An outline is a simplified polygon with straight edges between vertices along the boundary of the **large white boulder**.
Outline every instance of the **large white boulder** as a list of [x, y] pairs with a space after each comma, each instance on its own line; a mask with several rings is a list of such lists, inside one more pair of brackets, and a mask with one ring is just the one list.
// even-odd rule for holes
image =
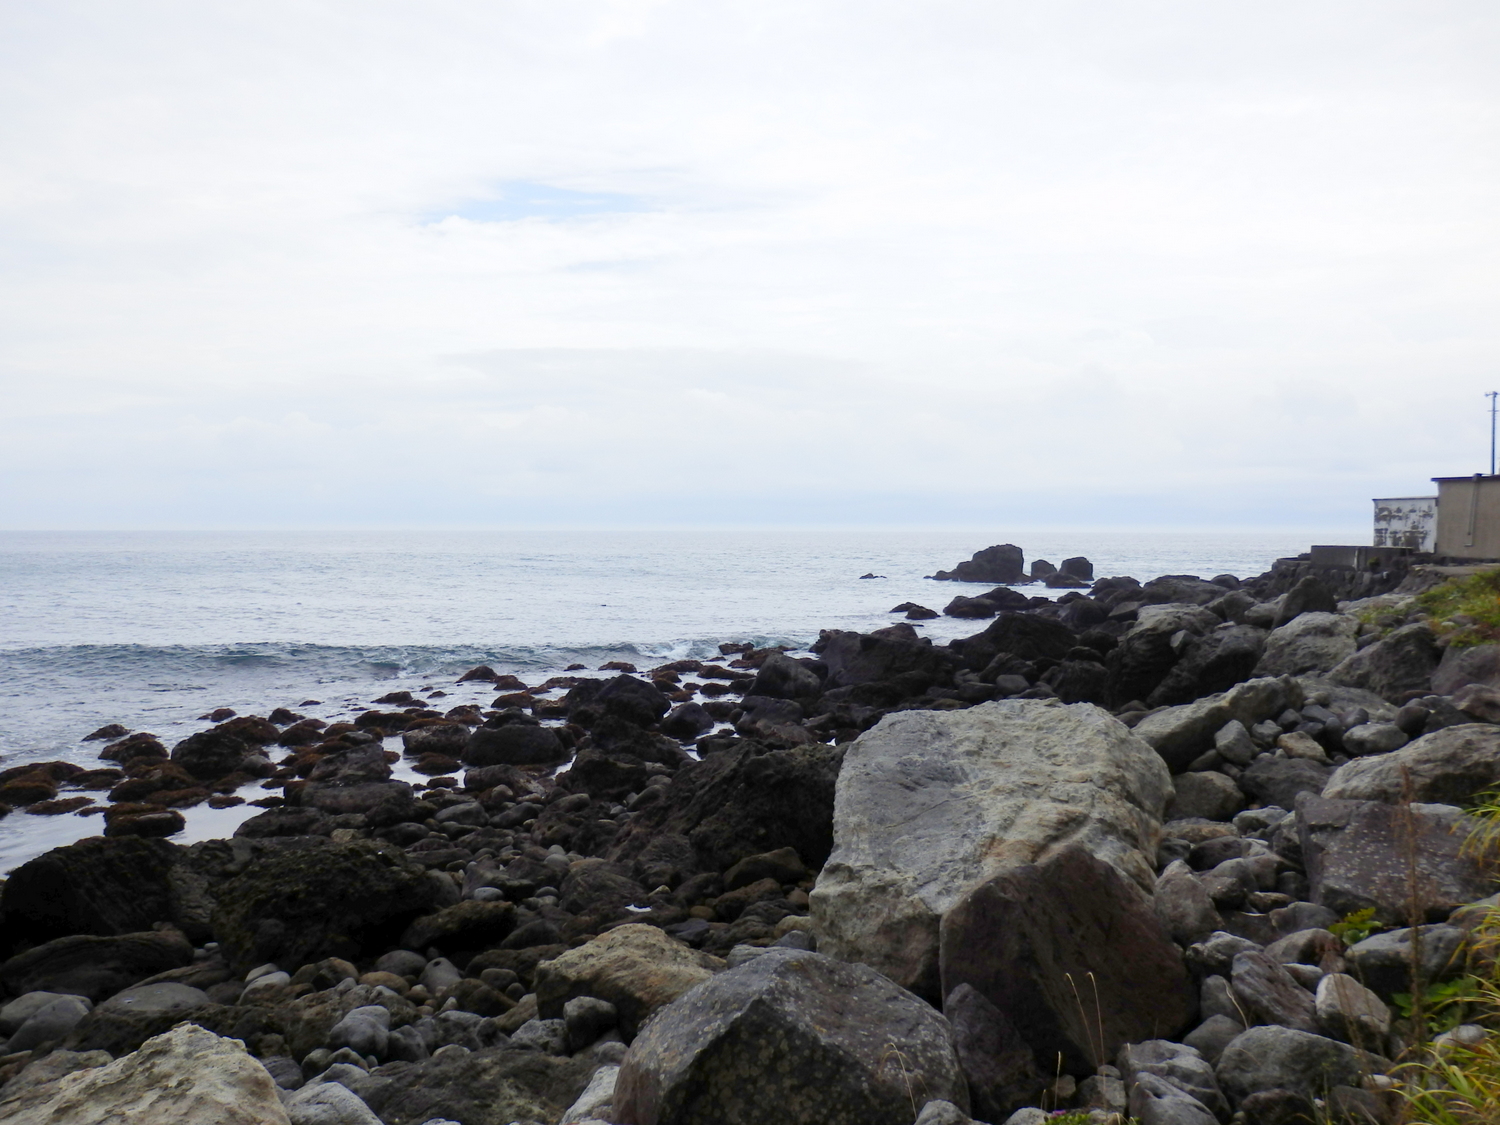
[[246, 1052], [240, 1041], [220, 1037], [196, 1025], [182, 1024], [147, 1041], [136, 1051], [105, 1065], [75, 1071], [51, 1081], [13, 1085], [14, 1091], [0, 1101], [0, 1120], [10, 1125], [289, 1125], [289, 1118], [278, 1097], [273, 1079], [263, 1066]]
[[1116, 868], [1149, 896], [1163, 811], [1174, 790], [1163, 758], [1108, 713], [1090, 704], [1063, 705], [1055, 700], [1008, 700], [957, 711], [912, 711], [891, 714], [849, 746], [836, 788], [833, 850], [813, 890], [811, 910], [822, 953], [872, 966], [900, 985], [937, 1000], [939, 923], [946, 912], [973, 886], [1011, 868], [1041, 861], [1068, 844], [1077, 844]]

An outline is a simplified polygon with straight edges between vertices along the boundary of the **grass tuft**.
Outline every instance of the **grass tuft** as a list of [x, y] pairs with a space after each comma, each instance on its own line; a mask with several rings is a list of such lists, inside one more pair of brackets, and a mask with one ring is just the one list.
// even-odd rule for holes
[[1451, 579], [1417, 596], [1415, 603], [1417, 608], [1428, 614], [1434, 631], [1452, 647], [1462, 648], [1483, 644], [1500, 642], [1500, 569], [1494, 569], [1461, 578]]

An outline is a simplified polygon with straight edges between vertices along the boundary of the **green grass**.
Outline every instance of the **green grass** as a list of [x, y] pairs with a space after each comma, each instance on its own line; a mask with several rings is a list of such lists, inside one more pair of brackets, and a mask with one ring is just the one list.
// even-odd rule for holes
[[1463, 647], [1500, 642], [1500, 569], [1493, 569], [1462, 578], [1451, 579], [1417, 596], [1416, 607], [1429, 615], [1434, 631], [1452, 647]]
[[[1500, 909], [1491, 909], [1473, 932], [1469, 956], [1470, 971], [1453, 981], [1429, 987], [1420, 999], [1396, 997], [1397, 1007], [1422, 1037], [1398, 1069], [1399, 1087], [1407, 1102], [1407, 1125], [1496, 1125], [1500, 1120], [1500, 958]], [[1500, 871], [1500, 795], [1491, 792], [1480, 799], [1469, 812], [1483, 825], [1466, 843], [1495, 871]], [[1476, 1045], [1434, 1044], [1433, 1034], [1462, 1022], [1481, 1025], [1492, 1033]], [[1493, 579], [1499, 571], [1473, 577]]]

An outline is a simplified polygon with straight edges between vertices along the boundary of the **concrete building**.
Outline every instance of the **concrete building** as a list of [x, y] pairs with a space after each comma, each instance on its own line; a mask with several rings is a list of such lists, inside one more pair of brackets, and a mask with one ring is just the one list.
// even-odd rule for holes
[[1438, 486], [1436, 535], [1432, 553], [1442, 557], [1483, 559], [1487, 560], [1500, 558], [1500, 475], [1475, 474], [1471, 476], [1432, 478]]

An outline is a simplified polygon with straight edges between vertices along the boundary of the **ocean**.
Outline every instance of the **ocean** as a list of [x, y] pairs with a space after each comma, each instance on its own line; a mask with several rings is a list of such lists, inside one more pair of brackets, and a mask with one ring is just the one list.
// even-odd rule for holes
[[[443, 706], [490, 700], [493, 688], [453, 681], [481, 662], [534, 684], [574, 663], [632, 662], [642, 669], [671, 659], [716, 656], [723, 641], [807, 647], [823, 628], [869, 630], [901, 619], [889, 609], [909, 600], [940, 610], [954, 596], [980, 587], [925, 579], [995, 542], [1017, 542], [1031, 559], [1088, 556], [1098, 576], [1130, 575], [1144, 580], [1165, 573], [1256, 575], [1314, 542], [1348, 541], [1348, 533], [1014, 532], [943, 530], [676, 530], [321, 532], [0, 532], [0, 770], [35, 760], [63, 759], [94, 766], [101, 743], [79, 741], [106, 722], [153, 732], [169, 746], [209, 724], [202, 716], [218, 707], [262, 716], [278, 705], [333, 722], [391, 690], [446, 691]], [[98, 817], [34, 816], [18, 810], [0, 821], [0, 870], [100, 829]], [[258, 809], [186, 810], [190, 825], [178, 842], [224, 835]], [[984, 623], [941, 618], [921, 626], [937, 642], [978, 631]]]

